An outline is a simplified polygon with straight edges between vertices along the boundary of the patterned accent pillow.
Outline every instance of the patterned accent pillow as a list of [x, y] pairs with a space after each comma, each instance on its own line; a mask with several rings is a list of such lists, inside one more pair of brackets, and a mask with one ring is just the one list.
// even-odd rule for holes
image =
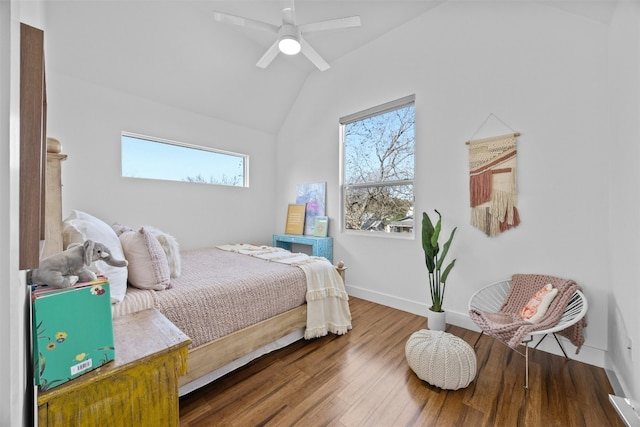
[[129, 283], [136, 288], [160, 291], [171, 287], [169, 268], [166, 255], [162, 247], [155, 236], [147, 231], [143, 227], [136, 231], [130, 231], [122, 233], [119, 237], [121, 243], [124, 251], [125, 257], [129, 263]]
[[178, 278], [181, 274], [181, 261], [179, 245], [175, 237], [151, 225], [145, 225], [144, 227], [146, 231], [155, 236], [162, 247], [166, 255], [168, 261], [171, 278]]
[[553, 288], [552, 284], [547, 284], [536, 293], [522, 309], [520, 313], [521, 318], [531, 323], [535, 323], [542, 319], [546, 313], [551, 303], [557, 294], [559, 289]]

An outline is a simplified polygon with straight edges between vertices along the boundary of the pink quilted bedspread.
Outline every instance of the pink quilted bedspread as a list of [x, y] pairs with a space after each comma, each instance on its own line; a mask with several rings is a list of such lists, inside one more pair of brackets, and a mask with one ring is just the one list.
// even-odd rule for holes
[[141, 290], [129, 287], [125, 300], [113, 311], [115, 316], [152, 307], [156, 308], [192, 339], [191, 349], [304, 304], [307, 290], [305, 273], [300, 268], [213, 248], [181, 251], [181, 277], [171, 279], [172, 288], [164, 291]]

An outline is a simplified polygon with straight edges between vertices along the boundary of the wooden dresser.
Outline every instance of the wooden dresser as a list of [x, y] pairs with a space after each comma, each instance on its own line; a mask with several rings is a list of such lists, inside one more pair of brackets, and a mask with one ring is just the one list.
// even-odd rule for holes
[[157, 310], [151, 309], [114, 319], [115, 360], [97, 369], [57, 387], [38, 394], [38, 425], [48, 427], [58, 426], [143, 427], [177, 426], [179, 422], [178, 378], [187, 372], [187, 351], [191, 340]]

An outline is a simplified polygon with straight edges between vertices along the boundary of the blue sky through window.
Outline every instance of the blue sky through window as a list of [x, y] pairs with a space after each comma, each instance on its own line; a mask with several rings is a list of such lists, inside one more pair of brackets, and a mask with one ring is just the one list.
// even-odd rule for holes
[[194, 182], [223, 185], [246, 186], [245, 165], [248, 156], [239, 154], [216, 151], [211, 149], [187, 146], [146, 137], [136, 136], [122, 133], [122, 176], [125, 177]]

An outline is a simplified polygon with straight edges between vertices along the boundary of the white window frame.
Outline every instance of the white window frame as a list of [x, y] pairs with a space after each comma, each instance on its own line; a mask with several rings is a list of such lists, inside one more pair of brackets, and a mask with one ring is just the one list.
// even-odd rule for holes
[[[144, 179], [202, 184], [223, 186], [239, 188], [249, 188], [249, 155], [197, 145], [185, 143], [167, 139], [123, 131], [121, 134], [121, 149], [124, 137], [139, 139], [155, 143], [164, 144], [210, 153], [236, 157], [243, 162], [242, 175], [242, 183], [238, 185], [230, 184], [226, 184], [218, 182], [196, 181], [191, 181], [187, 179], [178, 179], [140, 176], [140, 177], [125, 175], [121, 165], [121, 175], [123, 178]], [[121, 162], [124, 161], [124, 152], [121, 151]]]
[[345, 128], [347, 124], [362, 120], [406, 107], [413, 104], [415, 110], [415, 95], [410, 95], [365, 110], [342, 117], [339, 120], [340, 128], [339, 132], [340, 150], [339, 180], [340, 186], [340, 228], [341, 232], [349, 234], [373, 236], [389, 238], [415, 239], [415, 231], [418, 224], [414, 211], [413, 216], [414, 224], [411, 232], [403, 233], [379, 231], [355, 230], [346, 228], [346, 216], [345, 212], [346, 198], [346, 192], [348, 188], [383, 186], [411, 185], [413, 190], [414, 210], [415, 208], [415, 153], [416, 149], [414, 128], [414, 174], [413, 179], [407, 180], [388, 181], [380, 182], [371, 182], [347, 185], [345, 182], [346, 154], [345, 141]]

